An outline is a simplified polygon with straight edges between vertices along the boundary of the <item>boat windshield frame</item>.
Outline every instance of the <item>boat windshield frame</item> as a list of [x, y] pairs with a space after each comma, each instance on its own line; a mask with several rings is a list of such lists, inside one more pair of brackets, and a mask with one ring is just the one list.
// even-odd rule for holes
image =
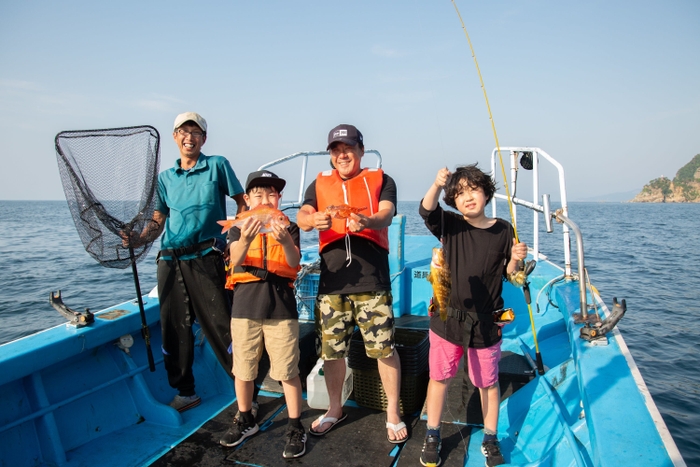
[[[280, 209], [297, 208], [301, 207], [304, 199], [304, 192], [307, 186], [308, 164], [309, 157], [330, 157], [330, 151], [305, 151], [295, 153], [261, 165], [257, 170], [266, 170], [271, 167], [283, 164], [295, 159], [302, 158], [302, 162], [298, 196], [294, 201], [283, 200], [280, 205]], [[375, 155], [377, 158], [375, 168], [382, 168], [382, 156], [378, 150], [370, 149], [365, 149], [364, 155], [371, 154]]]

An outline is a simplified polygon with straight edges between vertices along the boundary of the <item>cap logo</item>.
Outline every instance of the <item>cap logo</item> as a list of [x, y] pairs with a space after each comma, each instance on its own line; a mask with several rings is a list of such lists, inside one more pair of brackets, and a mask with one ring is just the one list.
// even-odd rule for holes
[[346, 137], [347, 135], [347, 129], [338, 129], [340, 130], [336, 130], [333, 134], [333, 138], [340, 137]]
[[261, 176], [264, 177], [272, 177], [272, 174], [268, 173], [262, 173]]

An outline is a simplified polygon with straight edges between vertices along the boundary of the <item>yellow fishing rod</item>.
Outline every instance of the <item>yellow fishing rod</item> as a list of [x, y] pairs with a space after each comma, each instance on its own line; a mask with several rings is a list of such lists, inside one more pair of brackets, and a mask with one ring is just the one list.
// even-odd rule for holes
[[[455, 1], [451, 0], [458, 16], [470, 48], [471, 53], [474, 61], [485, 100], [489, 118], [491, 125], [501, 167], [511, 220], [514, 230], [515, 242], [519, 243], [516, 223], [513, 208], [513, 204], [508, 185], [508, 183], [503, 161], [495, 125], [490, 106], [485, 86], [476, 57], [475, 52], [465, 25]], [[535, 262], [528, 264], [528, 267], [524, 268], [520, 275], [523, 281], [522, 285], [525, 299], [528, 309], [532, 331], [536, 354], [536, 364], [538, 373], [542, 375], [545, 373], [542, 359], [539, 348], [531, 304], [531, 299], [527, 275], [533, 270]]]

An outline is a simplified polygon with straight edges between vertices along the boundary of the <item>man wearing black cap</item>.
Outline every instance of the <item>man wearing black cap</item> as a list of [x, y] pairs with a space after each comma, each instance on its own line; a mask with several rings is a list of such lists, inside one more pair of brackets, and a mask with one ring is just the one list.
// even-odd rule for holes
[[174, 123], [173, 137], [181, 155], [174, 166], [159, 175], [155, 211], [153, 217], [155, 228], [144, 230], [139, 240], [152, 241], [163, 231], [157, 269], [164, 364], [170, 386], [179, 391], [169, 405], [180, 412], [196, 406], [202, 401], [195, 391], [195, 382], [192, 368], [194, 357], [194, 337], [191, 327], [196, 319], [221, 365], [231, 374], [232, 360], [229, 348], [231, 343], [230, 326], [230, 302], [224, 286], [225, 276], [222, 252], [226, 243], [217, 221], [226, 218], [226, 198], [231, 196], [242, 210], [245, 206], [242, 187], [227, 159], [221, 156], [206, 156], [200, 151], [207, 138], [207, 121], [196, 112], [185, 112], [177, 116]]
[[[378, 360], [378, 368], [387, 399], [387, 439], [392, 443], [403, 443], [408, 436], [405, 424], [401, 421], [399, 408], [400, 360], [394, 348], [394, 324], [388, 256], [389, 250], [387, 230], [396, 211], [396, 183], [380, 169], [363, 169], [360, 164], [365, 151], [362, 133], [352, 125], [342, 124], [332, 129], [327, 138], [333, 169], [320, 173], [306, 190], [304, 202], [297, 215], [297, 224], [305, 231], [316, 229], [319, 233], [321, 269], [315, 312], [324, 363], [325, 379], [330, 401], [329, 410], [312, 424], [310, 433], [319, 436], [324, 435], [347, 416], [342, 412], [341, 395], [345, 372], [345, 359], [355, 324], [359, 326], [365, 345], [366, 355]], [[345, 204], [361, 211], [345, 219], [333, 218], [326, 208]]]

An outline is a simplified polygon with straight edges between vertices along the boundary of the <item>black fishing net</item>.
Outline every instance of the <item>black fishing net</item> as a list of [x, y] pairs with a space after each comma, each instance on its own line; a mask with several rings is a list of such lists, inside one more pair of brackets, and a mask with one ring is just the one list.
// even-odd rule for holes
[[152, 224], [160, 156], [159, 134], [156, 129], [150, 126], [97, 130], [71, 131], [60, 132], [56, 137], [55, 142], [59, 169], [67, 202], [81, 240], [87, 252], [96, 260], [106, 267], [123, 269], [147, 254], [153, 242], [134, 247], [132, 259], [128, 246], [123, 245], [123, 237], [133, 231], [140, 234], [145, 228], [158, 228]]

